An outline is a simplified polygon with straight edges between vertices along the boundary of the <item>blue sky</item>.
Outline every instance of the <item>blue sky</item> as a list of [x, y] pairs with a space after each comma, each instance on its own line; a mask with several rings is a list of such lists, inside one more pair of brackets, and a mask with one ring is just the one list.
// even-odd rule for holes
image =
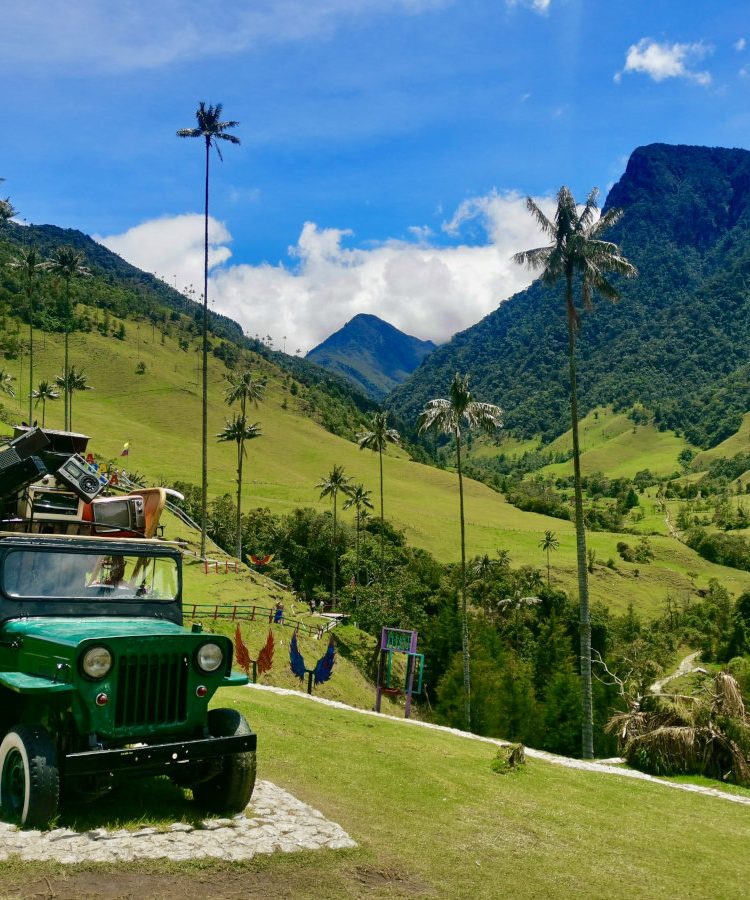
[[226, 146], [223, 163], [212, 161], [212, 306], [238, 319], [249, 334], [272, 334], [277, 346], [307, 350], [357, 312], [375, 312], [410, 333], [440, 341], [475, 322], [529, 279], [508, 261], [512, 252], [538, 241], [521, 199], [529, 193], [544, 202], [564, 182], [581, 198], [595, 184], [605, 191], [621, 174], [634, 147], [653, 142], [747, 147], [750, 130], [750, 25], [742, 2], [594, 0], [201, 0], [123, 0], [115, 6], [94, 0], [5, 0], [0, 68], [7, 112], [0, 162], [5, 190], [26, 220], [82, 229], [144, 268], [182, 286], [200, 281], [200, 220], [203, 159], [199, 142], [176, 139], [176, 129], [193, 125], [197, 101], [223, 102], [227, 118], [239, 120], [240, 147]]

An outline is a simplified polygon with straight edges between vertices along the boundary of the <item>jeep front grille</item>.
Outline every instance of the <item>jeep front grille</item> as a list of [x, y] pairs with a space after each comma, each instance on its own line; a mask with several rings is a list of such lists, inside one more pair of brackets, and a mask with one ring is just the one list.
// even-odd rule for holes
[[120, 658], [115, 717], [115, 727], [119, 728], [146, 725], [158, 725], [184, 722], [186, 718], [188, 655], [179, 653], [163, 654], [129, 654]]

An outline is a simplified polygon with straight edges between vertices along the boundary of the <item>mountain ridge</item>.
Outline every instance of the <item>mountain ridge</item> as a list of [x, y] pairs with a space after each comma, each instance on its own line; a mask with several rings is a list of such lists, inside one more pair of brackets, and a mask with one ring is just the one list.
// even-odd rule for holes
[[350, 380], [374, 400], [382, 400], [395, 387], [406, 379], [435, 348], [435, 343], [406, 334], [384, 320], [372, 314], [360, 313], [310, 351], [305, 358]]
[[[750, 292], [746, 286], [750, 273], [750, 151], [654, 144], [635, 149], [621, 178], [610, 191], [603, 209], [619, 206], [625, 211], [622, 220], [603, 237], [617, 243], [640, 271], [638, 279], [615, 281], [623, 297], [618, 305], [597, 299], [593, 311], [583, 313], [578, 339], [580, 415], [599, 405], [611, 404], [620, 411], [643, 402], [658, 425], [684, 432], [696, 446], [710, 447], [736, 431], [750, 406], [746, 347], [750, 339]], [[453, 372], [469, 372], [476, 397], [504, 406], [506, 425], [519, 434], [553, 439], [569, 427], [566, 326], [562, 285], [547, 287], [538, 281], [501, 304], [499, 308], [434, 352], [412, 376], [389, 396], [387, 405], [405, 420], [414, 419], [426, 401], [445, 392]]]

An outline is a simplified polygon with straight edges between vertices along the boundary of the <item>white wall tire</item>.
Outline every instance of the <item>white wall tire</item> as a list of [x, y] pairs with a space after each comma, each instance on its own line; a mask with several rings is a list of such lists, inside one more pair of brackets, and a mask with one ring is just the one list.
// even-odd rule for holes
[[5, 819], [17, 822], [26, 827], [44, 827], [57, 815], [59, 800], [59, 775], [56, 749], [46, 729], [38, 725], [17, 725], [7, 733], [0, 744], [0, 808]]

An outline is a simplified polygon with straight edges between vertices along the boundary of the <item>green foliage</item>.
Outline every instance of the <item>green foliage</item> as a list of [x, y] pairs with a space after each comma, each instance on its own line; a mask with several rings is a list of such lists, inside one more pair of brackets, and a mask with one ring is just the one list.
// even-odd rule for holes
[[[608, 235], [640, 270], [636, 281], [617, 283], [623, 299], [616, 305], [600, 304], [593, 313], [584, 313], [577, 343], [586, 376], [578, 388], [581, 413], [603, 404], [614, 404], [617, 409], [632, 409], [636, 403], [652, 411], [658, 426], [681, 431], [695, 446], [712, 446], [736, 431], [747, 408], [747, 347], [750, 343], [750, 295], [744, 287], [750, 264], [746, 184], [750, 171], [750, 154], [741, 150], [653, 145], [636, 150], [625, 174], [610, 193], [604, 208], [623, 207], [623, 219]], [[506, 427], [525, 436], [556, 437], [569, 427], [564, 309], [558, 301], [559, 291], [536, 282], [527, 290], [502, 303], [497, 310], [432, 353], [406, 384], [395, 390], [389, 403], [400, 417], [413, 417], [430, 396], [435, 384], [444, 383], [457, 368], [470, 370], [476, 391], [503, 398]]]
[[686, 539], [687, 544], [704, 558], [715, 563], [743, 570], [750, 571], [750, 543], [744, 536], [709, 532], [703, 529], [697, 528], [689, 532]]

